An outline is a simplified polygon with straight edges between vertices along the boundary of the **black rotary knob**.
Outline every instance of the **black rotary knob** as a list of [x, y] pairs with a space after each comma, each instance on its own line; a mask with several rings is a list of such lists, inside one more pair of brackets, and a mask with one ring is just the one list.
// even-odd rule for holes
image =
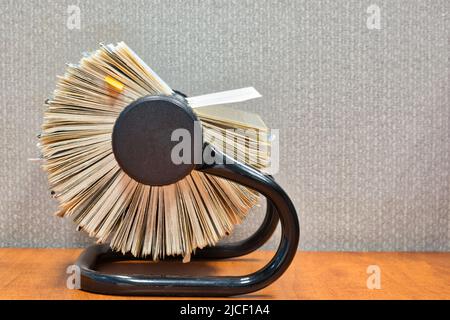
[[[197, 143], [199, 133], [201, 138], [201, 126], [195, 114], [183, 98], [174, 96], [146, 96], [133, 102], [122, 111], [115, 123], [112, 135], [112, 147], [114, 155], [119, 165], [125, 173], [135, 180], [144, 184], [158, 186], [172, 184], [187, 176], [195, 167], [195, 157], [196, 147], [202, 143]], [[180, 143], [182, 139], [190, 139], [190, 141], [183, 141], [183, 146], [190, 146], [182, 149], [180, 157], [174, 160], [173, 155], [174, 148]], [[176, 130], [183, 135], [173, 134]], [[180, 163], [179, 158], [184, 160]]]

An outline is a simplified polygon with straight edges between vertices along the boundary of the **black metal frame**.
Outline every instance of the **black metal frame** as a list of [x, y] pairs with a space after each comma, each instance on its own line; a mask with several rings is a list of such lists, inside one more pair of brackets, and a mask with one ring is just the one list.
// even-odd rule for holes
[[296, 253], [299, 239], [299, 224], [296, 211], [289, 197], [271, 176], [262, 173], [246, 165], [239, 163], [216, 151], [216, 159], [222, 160], [210, 165], [200, 165], [196, 170], [216, 176], [228, 179], [255, 190], [265, 196], [267, 201], [267, 209], [265, 219], [257, 231], [247, 239], [234, 244], [228, 244], [198, 250], [192, 259], [222, 259], [241, 256], [258, 249], [271, 237], [279, 221], [282, 229], [280, 243], [276, 253], [269, 263], [259, 270], [251, 274], [240, 276], [219, 276], [197, 277], [166, 275], [153, 276], [141, 275], [119, 275], [102, 273], [94, 269], [100, 259], [108, 259], [114, 261], [127, 260], [136, 258], [111, 251], [108, 245], [95, 245], [88, 248], [81, 254], [76, 264], [80, 269], [81, 282], [81, 289], [87, 291], [106, 294], [127, 295], [189, 296], [227, 296], [245, 294], [259, 290], [269, 285], [281, 276], [289, 266]]

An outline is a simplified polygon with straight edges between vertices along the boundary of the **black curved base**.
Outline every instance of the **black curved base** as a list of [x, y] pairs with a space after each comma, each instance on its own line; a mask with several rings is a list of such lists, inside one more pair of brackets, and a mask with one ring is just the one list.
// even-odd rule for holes
[[256, 272], [247, 275], [237, 276], [221, 276], [195, 277], [167, 275], [152, 276], [138, 275], [116, 275], [106, 274], [95, 270], [95, 265], [101, 260], [116, 261], [137, 259], [129, 255], [124, 255], [112, 251], [108, 245], [94, 245], [86, 249], [80, 256], [76, 264], [80, 269], [81, 281], [81, 290], [104, 294], [127, 295], [187, 296], [227, 296], [245, 294], [259, 290], [269, 285], [281, 276], [290, 264], [296, 252], [299, 239], [299, 227], [298, 218], [294, 207], [290, 199], [280, 186], [269, 176], [247, 166], [234, 161], [226, 156], [215, 153], [221, 158], [219, 162], [212, 165], [204, 165], [197, 170], [234, 181], [257, 191], [267, 198], [267, 209], [265, 219], [257, 231], [247, 239], [233, 244], [227, 244], [198, 250], [192, 259], [222, 259], [245, 255], [259, 248], [271, 237], [279, 221], [281, 222], [282, 232], [280, 243], [277, 252], [268, 264]]

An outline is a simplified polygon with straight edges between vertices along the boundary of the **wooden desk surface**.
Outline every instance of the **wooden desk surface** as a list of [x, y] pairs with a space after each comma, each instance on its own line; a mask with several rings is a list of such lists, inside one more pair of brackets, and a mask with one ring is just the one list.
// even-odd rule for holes
[[[376, 253], [298, 252], [294, 262], [283, 276], [270, 286], [252, 294], [236, 297], [240, 299], [450, 299], [450, 253]], [[82, 249], [0, 249], [0, 299], [123, 299], [128, 297], [100, 295], [66, 288], [66, 268], [75, 262]], [[259, 251], [246, 256], [225, 261], [207, 262], [193, 262], [184, 265], [174, 262], [159, 264], [141, 263], [132, 265], [133, 271], [141, 273], [150, 270], [157, 272], [160, 267], [168, 271], [180, 273], [193, 272], [200, 274], [238, 275], [255, 271], [272, 257], [273, 252]], [[368, 277], [367, 271], [368, 265], [379, 265], [381, 272], [381, 289], [368, 290], [366, 282]]]

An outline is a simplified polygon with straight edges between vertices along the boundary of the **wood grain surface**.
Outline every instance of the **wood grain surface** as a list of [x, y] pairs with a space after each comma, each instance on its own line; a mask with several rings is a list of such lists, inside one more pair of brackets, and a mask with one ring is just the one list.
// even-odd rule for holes
[[[399, 253], [305, 252], [300, 251], [286, 273], [273, 284], [257, 292], [232, 298], [241, 299], [450, 299], [450, 253]], [[16, 249], [2, 248], [0, 252], [0, 299], [161, 299], [166, 297], [131, 297], [100, 295], [66, 288], [67, 277], [66, 268], [75, 262], [82, 249]], [[259, 251], [240, 258], [221, 261], [195, 261], [185, 265], [178, 262], [148, 263], [120, 263], [98, 267], [107, 272], [117, 272], [125, 268], [132, 273], [156, 274], [163, 270], [167, 273], [178, 274], [219, 275], [236, 275], [245, 274], [255, 271], [266, 263], [274, 254], [270, 251]], [[368, 274], [367, 269], [369, 265], [378, 265], [381, 271], [381, 289], [367, 289]]]

